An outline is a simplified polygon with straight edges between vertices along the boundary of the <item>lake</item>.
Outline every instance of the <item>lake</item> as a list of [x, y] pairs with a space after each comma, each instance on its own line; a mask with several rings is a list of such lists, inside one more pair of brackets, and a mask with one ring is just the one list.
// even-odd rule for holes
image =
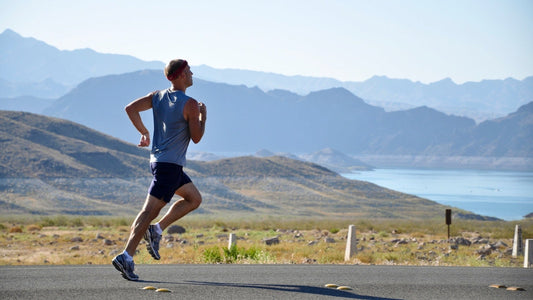
[[432, 200], [439, 203], [467, 210], [480, 215], [495, 217], [509, 221], [522, 219], [526, 215], [533, 212], [533, 172], [488, 171], [472, 170], [437, 170], [415, 169], [377, 169], [373, 171], [365, 171], [354, 173], [342, 174], [345, 178], [367, 181], [387, 188]]

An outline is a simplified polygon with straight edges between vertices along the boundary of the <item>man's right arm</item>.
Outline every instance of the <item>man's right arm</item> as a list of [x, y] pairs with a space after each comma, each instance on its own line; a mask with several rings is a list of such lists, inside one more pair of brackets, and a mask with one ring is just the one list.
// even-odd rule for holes
[[127, 114], [132, 123], [135, 127], [141, 134], [141, 138], [138, 146], [145, 147], [149, 146], [150, 142], [150, 135], [144, 124], [139, 112], [147, 110], [152, 108], [152, 98], [155, 92], [154, 92], [142, 97], [137, 99], [128, 104], [125, 108]]

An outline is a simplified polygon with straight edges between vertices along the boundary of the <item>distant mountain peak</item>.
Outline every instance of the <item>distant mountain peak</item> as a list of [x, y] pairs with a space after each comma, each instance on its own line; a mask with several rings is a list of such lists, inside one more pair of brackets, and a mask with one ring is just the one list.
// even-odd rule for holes
[[267, 94], [282, 98], [287, 97], [299, 97], [301, 96], [297, 94], [288, 90], [278, 89], [275, 89], [268, 91]]
[[255, 153], [255, 156], [260, 157], [268, 157], [276, 155], [271, 151], [266, 149], [262, 149], [260, 150]]
[[529, 103], [522, 106], [518, 109], [517, 113], [525, 113], [523, 112], [533, 113], [533, 101], [531, 102], [529, 102]]
[[4, 30], [0, 35], [13, 36], [18, 37], [22, 37], [19, 34], [12, 30], [8, 28]]
[[384, 85], [389, 84], [392, 82], [404, 83], [408, 84], [412, 84], [413, 82], [412, 80], [408, 79], [391, 78], [387, 76], [381, 75], [375, 75], [370, 78], [363, 82], [366, 82], [364, 83], [375, 84]]
[[332, 96], [343, 97], [348, 97], [355, 98], [359, 100], [363, 101], [362, 99], [358, 97], [348, 90], [342, 87], [334, 87], [332, 88], [326, 89], [309, 93], [309, 94], [306, 96], [311, 98], [314, 97]]
[[436, 85], [449, 86], [453, 86], [457, 85], [451, 78], [447, 77], [447, 78], [442, 79], [438, 81], [429, 84], [432, 85]]
[[369, 80], [388, 80], [392, 79], [387, 76], [383, 75], [375, 75], [370, 78], [366, 80], [368, 81]]
[[[53, 47], [44, 42], [31, 37], [24, 37], [14, 31], [10, 29], [6, 29], [0, 35], [0, 53], [7, 56], [2, 59], [11, 59], [6, 55], [8, 54], [23, 55], [21, 54], [28, 51], [28, 50], [33, 52], [33, 55], [42, 55], [42, 49], [33, 49], [36, 45], [44, 47]], [[23, 49], [22, 53], [19, 52]]]

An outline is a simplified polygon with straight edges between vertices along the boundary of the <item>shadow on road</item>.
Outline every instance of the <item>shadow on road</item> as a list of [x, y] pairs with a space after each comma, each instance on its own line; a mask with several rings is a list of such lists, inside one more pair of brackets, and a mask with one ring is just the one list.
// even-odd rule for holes
[[307, 294], [322, 295], [354, 299], [386, 300], [398, 300], [400, 299], [389, 298], [385, 298], [361, 295], [354, 293], [354, 291], [340, 290], [330, 288], [301, 285], [290, 285], [268, 284], [254, 284], [232, 283], [217, 282], [195, 281], [184, 281], [187, 283], [197, 285], [222, 286], [226, 287], [249, 288], [270, 290], [286, 292], [302, 293]]

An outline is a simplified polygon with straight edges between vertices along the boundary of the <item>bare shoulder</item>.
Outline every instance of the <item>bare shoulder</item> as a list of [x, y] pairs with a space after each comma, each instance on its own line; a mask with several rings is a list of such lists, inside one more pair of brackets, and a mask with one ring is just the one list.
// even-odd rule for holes
[[189, 116], [193, 116], [193, 119], [199, 114], [198, 103], [194, 98], [189, 98], [185, 104], [184, 106], [183, 113], [186, 120], [189, 120]]
[[188, 110], [192, 110], [197, 109], [198, 105], [198, 101], [197, 101], [193, 98], [189, 98], [185, 104], [185, 109]]
[[198, 104], [198, 101], [191, 97], [187, 100], [186, 105], [191, 105]]
[[131, 112], [138, 112], [146, 110], [152, 108], [152, 102], [153, 96], [159, 91], [154, 91], [129, 103], [126, 107], [126, 111]]

